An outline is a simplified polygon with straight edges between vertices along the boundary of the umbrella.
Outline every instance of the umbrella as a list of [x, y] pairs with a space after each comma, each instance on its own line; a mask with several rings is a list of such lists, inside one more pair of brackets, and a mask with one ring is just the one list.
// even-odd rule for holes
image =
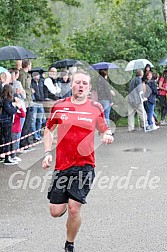
[[116, 65], [117, 64], [106, 62], [100, 62], [98, 63], [92, 65], [92, 66], [95, 70], [106, 69], [117, 69], [120, 67]]
[[29, 72], [29, 73], [38, 72], [40, 74], [45, 73], [43, 72], [47, 72], [47, 70], [42, 68], [43, 67], [34, 67], [36, 68], [32, 68]]
[[60, 68], [72, 67], [73, 66], [77, 63], [77, 64], [80, 63], [78, 60], [70, 59], [62, 59], [64, 60], [60, 60], [55, 62], [51, 65], [51, 67]]
[[0, 50], [0, 60], [16, 60], [31, 59], [35, 59], [36, 57], [32, 52], [22, 47], [16, 46], [4, 46], [6, 47], [1, 47]]
[[167, 64], [167, 56], [163, 58], [159, 61], [159, 65], [162, 66], [166, 66]]
[[5, 72], [9, 71], [5, 68], [0, 66], [0, 73]]
[[140, 69], [144, 69], [147, 64], [148, 64], [152, 67], [154, 67], [152, 63], [146, 59], [136, 59], [138, 60], [133, 60], [128, 63], [125, 69], [125, 71], [130, 71]]

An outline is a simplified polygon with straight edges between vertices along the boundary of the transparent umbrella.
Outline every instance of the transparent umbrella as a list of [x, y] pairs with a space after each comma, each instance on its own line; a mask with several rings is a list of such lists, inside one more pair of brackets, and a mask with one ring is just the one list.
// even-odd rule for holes
[[152, 67], [154, 67], [153, 65], [149, 60], [145, 59], [135, 59], [137, 60], [133, 60], [129, 62], [125, 68], [125, 71], [131, 71], [139, 69], [144, 69], [147, 64], [148, 64]]
[[167, 56], [163, 58], [159, 61], [159, 65], [162, 66], [166, 66], [167, 64]]

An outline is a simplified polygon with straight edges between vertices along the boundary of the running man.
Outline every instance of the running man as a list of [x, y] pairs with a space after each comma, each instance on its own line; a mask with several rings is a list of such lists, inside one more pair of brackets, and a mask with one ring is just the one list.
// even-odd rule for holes
[[90, 77], [86, 72], [80, 70], [80, 71], [73, 74], [71, 81], [72, 96], [56, 101], [51, 111], [51, 114], [47, 122], [44, 134], [45, 157], [41, 166], [45, 169], [50, 167], [50, 163], [52, 160], [51, 150], [53, 137], [53, 130], [57, 127], [58, 140], [57, 141], [55, 170], [53, 174], [52, 184], [49, 190], [48, 195], [51, 216], [56, 217], [62, 216], [68, 208], [67, 229], [67, 239], [65, 243], [65, 252], [74, 252], [74, 241], [81, 224], [81, 217], [80, 213], [82, 205], [86, 203], [86, 197], [90, 190], [91, 185], [95, 176], [94, 171], [95, 164], [94, 155], [94, 137], [95, 129], [103, 133], [102, 142], [106, 144], [111, 144], [114, 140], [112, 133], [105, 120], [102, 107], [99, 103], [91, 101], [87, 97], [91, 88]]

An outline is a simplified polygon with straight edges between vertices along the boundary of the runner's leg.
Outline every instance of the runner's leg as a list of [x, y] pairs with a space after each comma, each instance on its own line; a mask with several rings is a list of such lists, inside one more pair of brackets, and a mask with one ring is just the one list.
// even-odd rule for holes
[[76, 236], [80, 227], [81, 223], [81, 216], [80, 214], [82, 203], [80, 203], [71, 199], [69, 199], [68, 208], [68, 217], [66, 226], [67, 228], [67, 241], [70, 242], [74, 242]]
[[66, 211], [67, 207], [67, 203], [59, 204], [51, 204], [50, 202], [49, 207], [51, 216], [57, 218], [55, 217], [59, 217]]

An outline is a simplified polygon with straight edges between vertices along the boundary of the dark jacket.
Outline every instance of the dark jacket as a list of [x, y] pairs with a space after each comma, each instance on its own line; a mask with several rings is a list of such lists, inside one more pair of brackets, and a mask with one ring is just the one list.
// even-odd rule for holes
[[[56, 100], [60, 98], [59, 97], [49, 91], [46, 85], [45, 84], [43, 88], [44, 94], [44, 99]], [[50, 78], [52, 80], [53, 84], [54, 84], [58, 81], [50, 77], [47, 78]]]
[[2, 87], [2, 83], [0, 81], [0, 97], [2, 93], [2, 89], [4, 89]]
[[98, 101], [103, 100], [109, 100], [111, 104], [111, 94], [109, 86], [109, 84], [103, 77], [99, 76], [97, 83], [96, 89], [98, 97]]
[[59, 79], [57, 83], [58, 83], [58, 85], [61, 89], [61, 93], [59, 94], [60, 98], [65, 98], [71, 96], [70, 81], [71, 80], [67, 80], [67, 81], [66, 83], [63, 79]]
[[44, 81], [43, 79], [39, 79], [38, 85], [37, 83], [33, 78], [31, 81], [31, 86], [34, 90], [36, 92], [32, 95], [34, 95], [34, 101], [43, 101], [44, 99], [44, 93], [43, 89], [44, 85]]
[[156, 97], [158, 93], [157, 86], [155, 80], [148, 80], [150, 81], [146, 81], [146, 84], [150, 87], [151, 91], [151, 94], [148, 98], [148, 102], [149, 102], [155, 105], [156, 103]]
[[11, 104], [13, 103], [7, 99], [3, 99], [5, 100], [1, 100], [0, 103], [0, 123], [3, 123], [8, 125], [12, 125], [13, 117], [13, 115], [17, 112], [18, 108], [19, 107], [15, 107]]
[[140, 92], [144, 91], [143, 90], [143, 88], [142, 79], [139, 77], [135, 77], [131, 80], [130, 85], [128, 97], [128, 101], [131, 106], [136, 107], [141, 104]]

